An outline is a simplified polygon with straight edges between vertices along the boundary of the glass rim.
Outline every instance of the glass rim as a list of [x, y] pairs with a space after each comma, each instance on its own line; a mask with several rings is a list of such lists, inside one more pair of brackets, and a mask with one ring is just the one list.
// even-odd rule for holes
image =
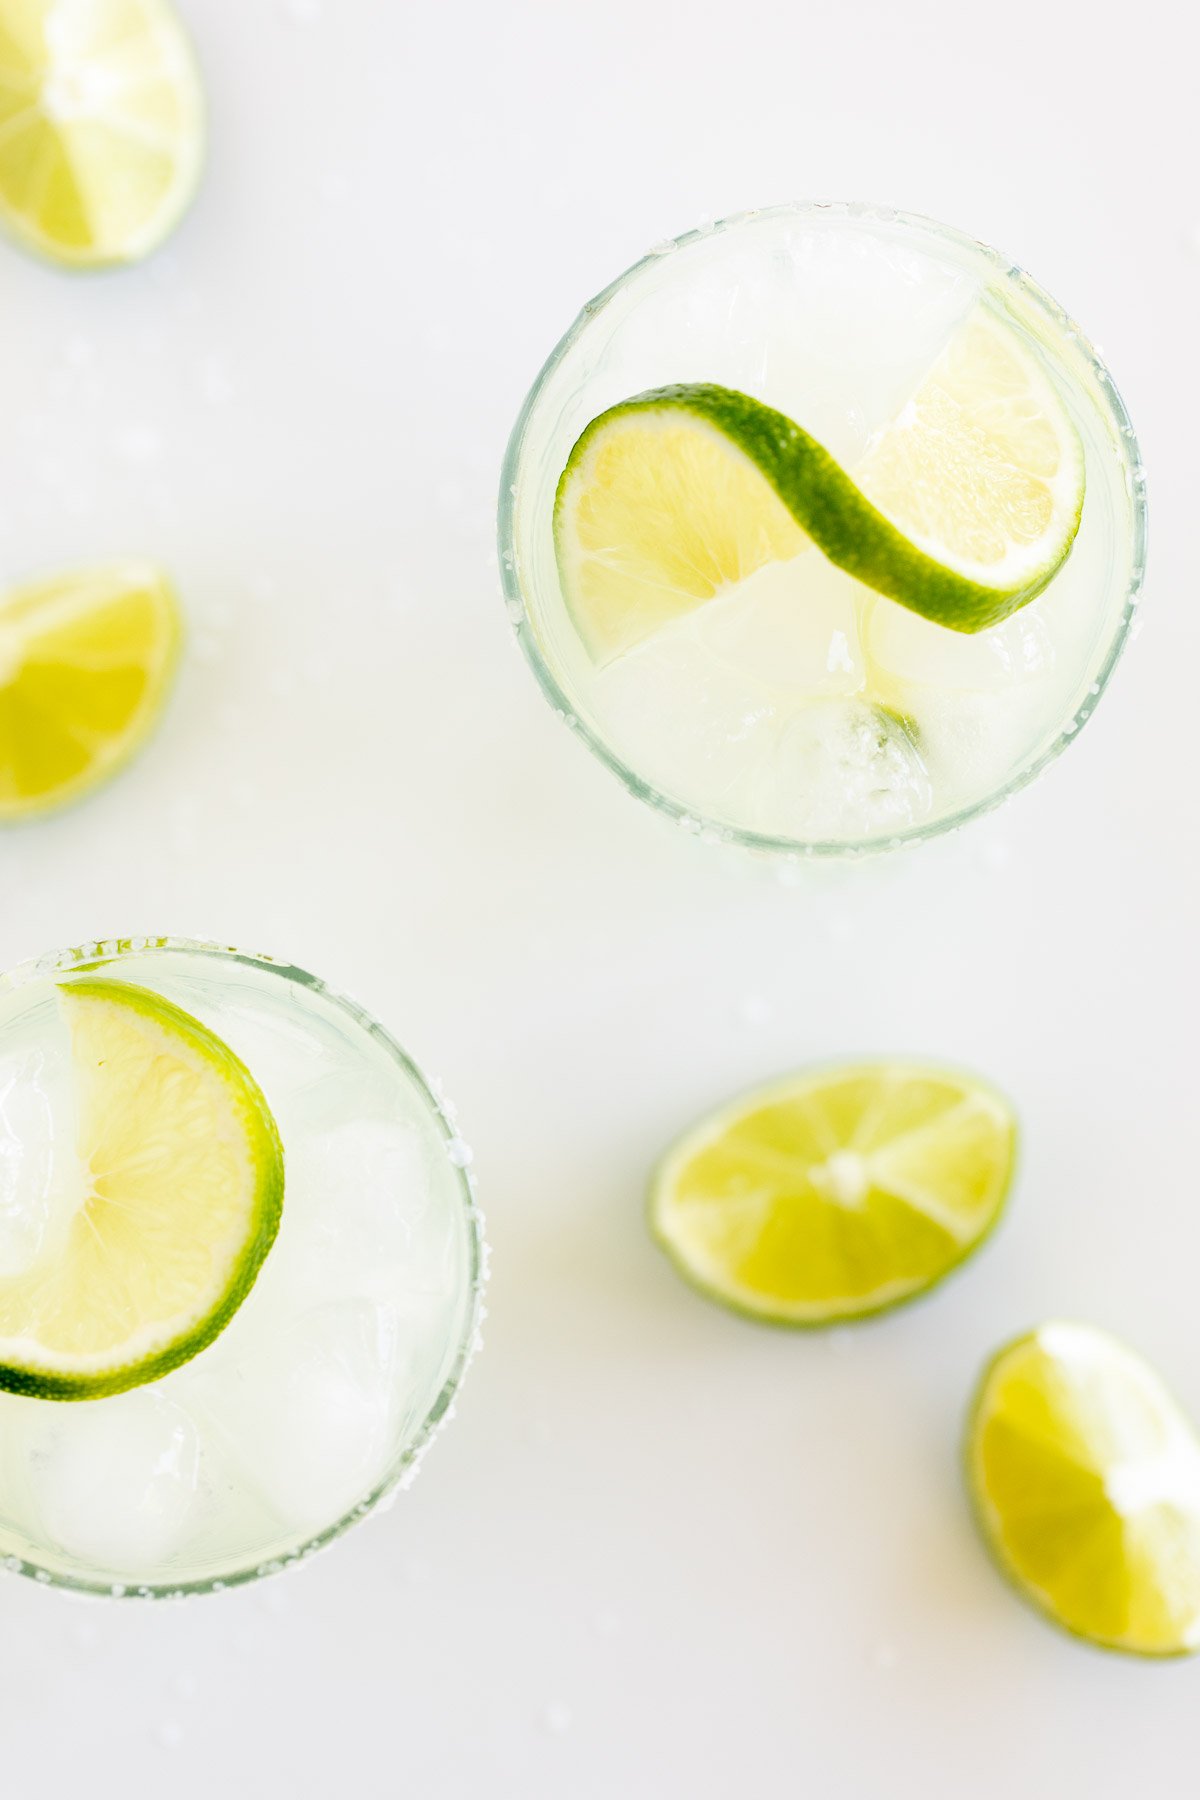
[[449, 1144], [460, 1141], [449, 1104], [395, 1038], [356, 1001], [289, 961], [209, 940], [178, 936], [138, 936], [93, 940], [67, 950], [45, 952], [0, 973], [0, 998], [52, 974], [105, 965], [127, 956], [171, 952], [205, 956], [265, 970], [317, 994], [348, 1015], [384, 1049], [424, 1099], [441, 1134], [461, 1202], [467, 1235], [467, 1308], [448, 1372], [433, 1400], [380, 1481], [336, 1521], [318, 1533], [309, 1534], [285, 1554], [210, 1577], [187, 1581], [105, 1581], [63, 1572], [13, 1554], [0, 1556], [0, 1570], [31, 1578], [39, 1585], [90, 1598], [162, 1600], [213, 1594], [236, 1589], [307, 1563], [411, 1481], [426, 1450], [449, 1417], [470, 1363], [479, 1346], [488, 1258], [473, 1172], [448, 1154]]
[[[655, 246], [584, 304], [543, 364], [527, 394], [509, 437], [502, 466], [498, 508], [498, 555], [503, 598], [519, 646], [544, 696], [564, 723], [635, 798], [703, 841], [734, 846], [793, 863], [809, 859], [852, 859], [909, 847], [949, 834], [1004, 804], [1053, 764], [1086, 724], [1107, 688], [1131, 634], [1145, 579], [1148, 519], [1145, 474], [1136, 433], [1119, 390], [1097, 350], [1060, 304], [1012, 258], [974, 236], [921, 214], [865, 202], [807, 200], [747, 209], [699, 226]], [[1037, 311], [1076, 346], [1096, 382], [1115, 432], [1115, 448], [1122, 464], [1131, 507], [1129, 583], [1102, 660], [1085, 694], [1048, 743], [991, 793], [938, 818], [901, 831], [889, 830], [858, 839], [809, 839], [755, 831], [705, 816], [699, 809], [684, 805], [631, 768], [578, 713], [540, 644], [520, 577], [516, 538], [516, 498], [529, 424], [547, 385], [569, 353], [602, 312], [642, 274], [680, 250], [758, 220], [813, 217], [821, 215], [864, 220], [924, 232], [985, 259], [1000, 277], [1015, 282]]]

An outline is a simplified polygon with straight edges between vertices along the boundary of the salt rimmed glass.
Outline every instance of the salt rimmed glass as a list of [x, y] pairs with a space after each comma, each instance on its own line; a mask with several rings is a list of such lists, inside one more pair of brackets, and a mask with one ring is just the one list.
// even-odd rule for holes
[[[455, 1328], [438, 1347], [436, 1389], [390, 1449], [384, 1470], [359, 1497], [321, 1528], [298, 1534], [282, 1553], [211, 1568], [195, 1579], [139, 1578], [123, 1570], [96, 1572], [63, 1565], [80, 1559], [49, 1543], [31, 1555], [4, 1554], [14, 1537], [4, 1520], [4, 1495], [0, 1491], [0, 1567], [81, 1595], [151, 1599], [219, 1592], [298, 1565], [335, 1540], [410, 1481], [435, 1434], [453, 1411], [453, 1402], [478, 1341], [486, 1256], [469, 1157], [448, 1104], [391, 1035], [356, 1003], [294, 965], [208, 942], [175, 937], [136, 937], [92, 942], [63, 952], [48, 953], [0, 975], [0, 1053], [4, 1048], [5, 1030], [25, 991], [82, 970], [101, 970], [122, 979], [136, 979], [141, 968], [187, 959], [189, 976], [219, 986], [222, 974], [235, 969], [279, 983], [281, 996], [295, 1002], [297, 1018], [308, 1004], [320, 1006], [352, 1040], [361, 1035], [403, 1093], [398, 1111], [418, 1114], [435, 1153], [453, 1218], [454, 1242], [461, 1249], [452, 1304]], [[110, 1401], [54, 1402], [4, 1395], [3, 1405], [44, 1409], [103, 1408]], [[169, 1383], [202, 1363], [205, 1352], [161, 1380]], [[225, 1332], [231, 1332], [255, 1300], [253, 1288]], [[284, 1222], [287, 1218], [288, 1132], [284, 1131], [285, 1183]], [[131, 1392], [145, 1395], [163, 1387], [157, 1381]], [[29, 1551], [31, 1533], [22, 1531]]]
[[[1053, 762], [1091, 716], [1129, 638], [1144, 577], [1146, 546], [1145, 478], [1132, 425], [1109, 371], [1076, 324], [1019, 266], [976, 239], [916, 215], [856, 204], [802, 203], [740, 214], [661, 244], [585, 305], [538, 375], [511, 433], [503, 468], [499, 506], [499, 551], [504, 597], [519, 644], [547, 700], [566, 724], [634, 796], [704, 840], [732, 844], [787, 859], [851, 857], [927, 840], [955, 829], [1009, 799]], [[1123, 516], [1111, 519], [1112, 554], [1105, 589], [1095, 598], [1096, 636], [1068, 700], [1031, 751], [990, 788], [968, 802], [906, 827], [863, 836], [807, 838], [751, 829], [712, 814], [649, 778], [615, 747], [561, 650], [565, 612], [554, 564], [551, 515], [555, 481], [582, 426], [637, 387], [611, 392], [602, 379], [606, 355], [644, 300], [674, 281], [683, 318], [694, 273], [716, 245], [736, 249], [742, 233], [785, 233], [813, 221], [825, 226], [840, 220], [908, 240], [970, 269], [1016, 313], [1057, 364], [1057, 378], [1101, 421], [1113, 490], [1121, 495]], [[641, 387], [710, 378], [703, 368], [683, 374], [666, 358], [662, 369], [639, 381]]]

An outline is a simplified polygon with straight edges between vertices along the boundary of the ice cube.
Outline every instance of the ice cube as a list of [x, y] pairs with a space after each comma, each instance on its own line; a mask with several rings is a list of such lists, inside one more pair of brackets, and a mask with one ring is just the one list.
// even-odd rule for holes
[[[434, 1141], [416, 1128], [389, 1120], [365, 1118], [311, 1135], [295, 1134], [287, 1150], [283, 1216], [278, 1237], [259, 1276], [252, 1298], [256, 1312], [270, 1310], [289, 1317], [330, 1298], [393, 1300], [406, 1291], [428, 1287], [445, 1292], [449, 1282], [444, 1256], [444, 1240], [458, 1215], [434, 1204], [437, 1175]], [[237, 1318], [213, 1352], [240, 1354]]]
[[771, 756], [757, 772], [749, 797], [761, 831], [818, 840], [875, 836], [906, 829], [928, 816], [932, 805], [932, 787], [921, 752], [903, 721], [887, 709], [855, 700], [830, 700], [813, 704], [796, 713], [781, 732]]
[[38, 1404], [27, 1430], [27, 1479], [35, 1513], [37, 1533], [73, 1559], [99, 1572], [142, 1575], [160, 1571], [184, 1542], [198, 1494], [200, 1443], [195, 1424], [182, 1408], [146, 1387], [104, 1400], [68, 1405]]
[[998, 790], [1049, 736], [1057, 715], [1047, 711], [1040, 685], [1035, 682], [996, 692], [942, 690], [912, 686], [908, 705], [924, 759], [935, 782], [941, 809], [947, 810]]
[[769, 563], [695, 615], [695, 637], [727, 667], [768, 686], [775, 695], [854, 693], [862, 684], [864, 675], [857, 616], [871, 598], [869, 591], [837, 569], [812, 547], [785, 563]]
[[695, 634], [693, 615], [665, 629], [603, 671], [597, 684], [597, 709], [607, 739], [637, 772], [686, 804], [712, 810], [764, 750], [775, 715], [774, 695], [755, 676], [721, 662]]
[[55, 1019], [44, 1028], [51, 1032], [44, 1048], [34, 1047], [24, 1032], [11, 1051], [0, 1057], [0, 1277], [16, 1275], [28, 1268], [66, 1226], [84, 1197], [85, 1176], [77, 1155], [77, 1102], [65, 1031]]
[[[787, 310], [770, 334], [773, 360], [770, 372], [775, 405], [797, 420], [844, 463], [852, 462], [871, 432], [894, 417], [922, 383], [953, 330], [979, 292], [977, 280], [917, 250], [911, 241], [886, 238], [873, 223], [859, 228], [846, 217], [831, 230], [819, 219], [798, 219], [789, 227], [785, 249], [790, 287]], [[886, 332], [879, 330], [880, 319], [889, 321]]]
[[1053, 638], [1035, 601], [996, 626], [975, 634], [960, 633], [925, 619], [901, 605], [880, 598], [871, 611], [866, 630], [866, 641], [871, 662], [894, 678], [944, 690], [999, 691], [1053, 672], [1055, 658]]
[[234, 1376], [227, 1364], [213, 1366], [196, 1380], [194, 1401], [237, 1478], [269, 1505], [288, 1530], [298, 1534], [316, 1533], [344, 1516], [382, 1480], [396, 1449], [405, 1398], [406, 1352], [422, 1335], [404, 1321], [401, 1309], [362, 1301], [339, 1301], [316, 1307], [290, 1324], [264, 1334]]
[[759, 396], [801, 424], [845, 464], [861, 452], [872, 432], [896, 415], [924, 379], [953, 329], [978, 295], [978, 280], [915, 248], [911, 237], [891, 237], [874, 222], [857, 222], [843, 211], [837, 217], [813, 214], [788, 221], [766, 214], [734, 235], [715, 234], [662, 261], [625, 304], [610, 310], [606, 336], [586, 339], [590, 355], [602, 342], [596, 373], [613, 398], [671, 381], [711, 380]]

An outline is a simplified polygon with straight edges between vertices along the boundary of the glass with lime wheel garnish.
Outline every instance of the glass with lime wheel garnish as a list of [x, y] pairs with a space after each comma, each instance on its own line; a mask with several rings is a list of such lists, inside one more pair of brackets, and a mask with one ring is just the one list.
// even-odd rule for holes
[[586, 307], [540, 374], [512, 436], [501, 489], [500, 547], [506, 595], [522, 646], [552, 704], [632, 791], [697, 832], [783, 854], [843, 854], [882, 849], [938, 834], [995, 805], [1045, 767], [1088, 719], [1124, 645], [1143, 576], [1145, 484], [1130, 423], [1106, 369], [1066, 315], [1022, 272], [986, 246], [928, 221], [862, 206], [806, 205], [748, 214], [661, 246]]
[[365, 1514], [411, 1469], [449, 1407], [477, 1333], [482, 1250], [467, 1153], [444, 1106], [395, 1042], [359, 1008], [292, 966], [185, 939], [127, 939], [87, 945], [0, 976], [0, 1563], [78, 1591], [155, 1596], [217, 1590], [296, 1563]]

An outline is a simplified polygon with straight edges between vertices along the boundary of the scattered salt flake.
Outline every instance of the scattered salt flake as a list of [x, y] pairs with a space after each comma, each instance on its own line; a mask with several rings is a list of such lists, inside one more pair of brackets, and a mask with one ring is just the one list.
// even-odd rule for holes
[[172, 1686], [173, 1691], [180, 1699], [191, 1700], [195, 1698], [198, 1691], [198, 1684], [194, 1674], [182, 1672], [175, 1676]]
[[872, 1666], [882, 1671], [886, 1671], [895, 1667], [897, 1660], [897, 1654], [894, 1646], [886, 1640], [882, 1640], [873, 1645], [869, 1653], [869, 1660]]
[[766, 997], [758, 993], [748, 993], [739, 1002], [739, 1015], [747, 1024], [762, 1024], [770, 1018], [773, 1010], [771, 1003]]
[[177, 1748], [183, 1740], [183, 1732], [181, 1727], [175, 1720], [167, 1720], [160, 1723], [156, 1728], [155, 1735], [157, 1742], [163, 1747], [169, 1749]]
[[552, 1701], [543, 1708], [542, 1722], [546, 1731], [552, 1735], [563, 1735], [569, 1730], [572, 1722], [571, 1708], [561, 1701]]
[[593, 1623], [596, 1632], [600, 1637], [610, 1638], [616, 1636], [620, 1627], [620, 1618], [614, 1609], [606, 1606], [599, 1609], [594, 1616]]

